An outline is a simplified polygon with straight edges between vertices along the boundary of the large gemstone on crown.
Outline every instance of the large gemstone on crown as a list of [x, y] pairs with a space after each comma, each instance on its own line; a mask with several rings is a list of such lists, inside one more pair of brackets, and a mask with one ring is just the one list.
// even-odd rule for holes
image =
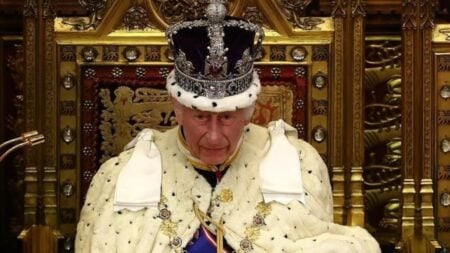
[[213, 82], [209, 82], [206, 86], [206, 97], [216, 99], [225, 97], [226, 93], [226, 90], [225, 83]]
[[210, 67], [209, 71], [211, 75], [216, 76], [217, 76], [222, 73], [223, 67], [222, 69], [222, 64], [212, 64]]

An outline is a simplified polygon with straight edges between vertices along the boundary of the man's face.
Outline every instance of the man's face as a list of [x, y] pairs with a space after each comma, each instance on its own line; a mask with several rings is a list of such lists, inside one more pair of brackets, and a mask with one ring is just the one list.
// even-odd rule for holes
[[249, 122], [249, 118], [246, 110], [242, 109], [235, 111], [216, 113], [195, 110], [184, 106], [174, 101], [176, 116], [178, 123], [183, 126], [183, 131], [186, 143], [192, 155], [199, 159], [207, 165], [218, 165], [224, 163], [232, 154], [237, 147], [244, 128]]

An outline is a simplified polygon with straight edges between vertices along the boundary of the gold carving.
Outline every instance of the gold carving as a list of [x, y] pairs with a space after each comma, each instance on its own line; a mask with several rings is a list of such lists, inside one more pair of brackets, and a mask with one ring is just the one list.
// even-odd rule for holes
[[61, 47], [60, 48], [60, 55], [61, 61], [76, 61], [76, 50], [75, 46], [63, 46]]
[[344, 113], [343, 109], [344, 105], [343, 95], [344, 83], [344, 78], [345, 74], [343, 66], [345, 65], [344, 48], [344, 21], [342, 17], [345, 16], [345, 10], [339, 8], [343, 7], [343, 0], [338, 0], [334, 12], [336, 16], [335, 21], [334, 52], [335, 55], [333, 65], [335, 70], [333, 79], [334, 91], [331, 96], [331, 102], [330, 115], [332, 115], [331, 124], [331, 156], [332, 174], [333, 192], [334, 214], [334, 221], [340, 224], [345, 224], [346, 215], [345, 210], [345, 179], [343, 149], [343, 123]]
[[415, 29], [417, 28], [415, 6], [416, 8], [416, 1], [406, 1], [403, 6], [402, 25], [403, 56], [402, 75], [403, 102], [402, 123], [402, 135], [403, 139], [402, 146], [402, 167], [404, 170], [404, 175], [402, 193], [403, 198], [402, 209], [402, 240], [405, 245], [411, 247], [409, 240], [414, 234], [416, 212], [416, 195], [414, 175], [414, 138], [413, 109], [414, 105], [415, 69], [414, 52], [416, 47], [415, 42]]
[[36, 0], [26, 0], [24, 6], [23, 16], [26, 17], [36, 18], [37, 16], [37, 5]]
[[148, 88], [139, 88], [135, 90], [125, 86], [121, 86], [114, 90], [114, 99], [109, 89], [101, 89], [99, 95], [101, 102], [105, 109], [101, 112], [101, 122], [99, 128], [101, 132], [102, 141], [101, 148], [103, 152], [101, 159], [102, 162], [115, 155], [121, 152], [122, 148], [143, 128], [152, 128], [164, 131], [171, 128], [175, 125], [175, 120], [173, 111], [167, 91]]
[[402, 215], [402, 238], [408, 238], [414, 234], [415, 216], [415, 198], [416, 192], [415, 187], [415, 183], [413, 179], [405, 178], [403, 183], [402, 194], [403, 198]]
[[440, 167], [439, 165], [438, 175], [437, 179], [440, 180], [450, 180], [450, 165], [441, 165]]
[[[367, 165], [364, 168], [364, 184], [365, 190], [364, 195], [366, 207], [365, 207], [367, 218], [367, 224], [373, 234], [376, 234], [378, 239], [383, 242], [394, 243], [400, 238], [399, 230], [401, 226], [401, 188], [402, 178], [400, 164], [401, 166], [401, 139], [398, 137], [401, 132], [392, 130], [388, 132], [384, 132], [372, 131], [366, 134], [366, 138], [371, 133], [376, 137], [368, 138], [369, 145], [366, 149], [369, 154]], [[379, 149], [388, 151], [384, 154], [380, 152], [376, 153]], [[382, 144], [388, 141], [385, 145]]]
[[329, 51], [328, 53], [329, 48], [328, 45], [316, 45], [318, 46], [313, 46], [313, 53], [312, 57], [313, 61], [328, 61], [329, 57]]
[[361, 0], [352, 0], [352, 6], [353, 4], [352, 12], [352, 16], [355, 17], [364, 17], [366, 14], [365, 10], [363, 6], [363, 4]]
[[263, 15], [262, 14], [256, 6], [247, 6], [243, 14], [243, 18], [255, 24], [263, 25], [264, 23]]
[[[140, 0], [144, 1], [147, 8], [156, 18], [158, 23], [163, 27], [185, 20], [191, 20], [198, 19], [203, 17], [205, 8], [209, 2], [204, 0], [185, 0], [181, 1], [177, 0]], [[227, 8], [229, 14], [233, 16], [241, 16], [241, 12], [243, 8], [244, 8], [248, 1], [242, 0], [229, 0], [225, 1]]]
[[438, 57], [438, 71], [441, 72], [446, 72], [450, 71], [450, 55], [443, 55]]
[[353, 114], [352, 117], [353, 139], [352, 141], [353, 145], [351, 150], [352, 154], [352, 165], [350, 177], [350, 185], [351, 189], [350, 200], [350, 207], [348, 219], [348, 224], [364, 226], [364, 216], [363, 187], [362, 167], [363, 165], [363, 124], [362, 120], [363, 116], [363, 109], [362, 105], [363, 101], [362, 76], [364, 69], [363, 65], [364, 61], [362, 53], [364, 49], [363, 27], [364, 23], [362, 16], [357, 16], [354, 20], [353, 48], [352, 99]]
[[385, 70], [378, 68], [368, 68], [365, 72], [365, 84], [367, 89], [371, 95], [366, 97], [365, 118], [366, 129], [370, 130], [375, 129], [381, 132], [384, 130], [389, 131], [393, 128], [399, 129], [401, 124], [401, 89], [402, 83], [400, 75], [400, 68]]
[[365, 219], [364, 212], [364, 196], [362, 191], [363, 187], [363, 171], [362, 167], [352, 167], [351, 170], [350, 186], [351, 192], [350, 197], [351, 195], [351, 200], [350, 204], [351, 208], [348, 218], [348, 224], [353, 226], [357, 225], [358, 226], [364, 226]]
[[282, 46], [283, 45], [279, 46], [272, 46], [270, 47], [271, 51], [270, 58], [271, 61], [285, 61], [286, 59], [286, 46]]
[[312, 105], [313, 106], [312, 111], [315, 114], [326, 115], [328, 112], [328, 101], [326, 100], [313, 100]]
[[428, 241], [436, 238], [435, 232], [434, 213], [435, 213], [433, 205], [434, 201], [433, 178], [437, 173], [435, 170], [435, 165], [433, 159], [434, 139], [432, 138], [434, 123], [432, 118], [433, 108], [435, 101], [435, 97], [432, 86], [433, 73], [432, 66], [432, 60], [433, 56], [432, 47], [432, 31], [434, 27], [434, 14], [436, 7], [436, 1], [423, 1], [420, 6], [423, 8], [421, 28], [424, 30], [423, 35], [422, 44], [423, 52], [422, 56], [423, 62], [423, 79], [422, 83], [423, 89], [423, 132], [423, 163], [423, 173], [421, 181], [421, 188], [420, 192], [421, 196], [421, 213], [422, 233]]
[[317, 26], [325, 22], [323, 19], [316, 17], [301, 17], [305, 15], [304, 10], [312, 1], [310, 0], [281, 0], [281, 3], [287, 15], [288, 20], [292, 23], [294, 27], [297, 27], [301, 29], [308, 30], [312, 30], [317, 28]]
[[413, 30], [417, 28], [416, 17], [416, 11], [415, 13], [416, 5], [416, 0], [409, 0], [404, 3], [403, 2], [402, 22], [402, 28], [405, 30]]
[[439, 110], [438, 113], [438, 119], [437, 121], [439, 125], [450, 125], [450, 110]]
[[[395, 244], [398, 240], [400, 236], [399, 230], [401, 226], [401, 199], [402, 197], [400, 188], [398, 189], [380, 192], [377, 190], [367, 190], [365, 193], [365, 207], [370, 210], [378, 210], [378, 213], [366, 213], [368, 217], [366, 226], [371, 233], [377, 236], [377, 239], [382, 243], [390, 243]], [[380, 214], [381, 218], [377, 219]]]
[[52, 0], [44, 0], [43, 5], [43, 10], [42, 15], [44, 19], [53, 19], [56, 15], [56, 11], [55, 13], [54, 6]]
[[103, 47], [103, 55], [102, 57], [103, 61], [116, 61], [119, 59], [118, 46], [114, 45], [107, 45]]
[[128, 9], [123, 18], [121, 27], [125, 28], [127, 30], [143, 30], [147, 28], [154, 28], [154, 26], [150, 23], [149, 19], [149, 15], [146, 9], [141, 6], [133, 6], [129, 9]]
[[[44, 75], [45, 104], [44, 132], [46, 138], [45, 153], [45, 166], [56, 167], [57, 156], [55, 146], [56, 148], [56, 141], [57, 131], [55, 127], [57, 125], [56, 120], [57, 111], [56, 94], [57, 87], [55, 77], [56, 64], [54, 60], [54, 32], [53, 28], [54, 26], [53, 19], [45, 19], [45, 36], [44, 67], [43, 71]], [[49, 225], [55, 226], [58, 224], [54, 223]]]
[[450, 41], [450, 29], [448, 28], [442, 28], [438, 30], [440, 34], [441, 33], [444, 34], [446, 36], [445, 39], [445, 40]]
[[145, 60], [148, 61], [160, 61], [161, 59], [161, 47], [159, 46], [146, 46], [145, 49]]
[[450, 219], [449, 217], [445, 217], [443, 218], [439, 218], [437, 224], [438, 222], [438, 224], [437, 228], [439, 232], [450, 232]]
[[343, 120], [344, 116], [343, 111], [344, 104], [343, 99], [343, 91], [344, 75], [345, 75], [343, 67], [345, 65], [344, 61], [344, 22], [342, 18], [337, 18], [335, 21], [336, 31], [334, 43], [335, 43], [335, 47], [334, 68], [335, 68], [334, 75], [334, 91], [336, 91], [332, 93], [332, 108], [333, 116], [332, 125], [333, 123], [332, 131], [333, 141], [331, 142], [333, 146], [332, 151], [332, 161], [333, 165], [339, 166], [343, 166], [343, 154], [342, 150], [343, 144]]
[[60, 111], [61, 115], [75, 115], [76, 111], [76, 106], [75, 101], [61, 101], [60, 104]]
[[344, 18], [346, 15], [346, 0], [335, 0], [337, 1], [333, 1], [333, 6], [332, 17], [337, 18]]
[[[424, 17], [424, 19], [432, 19], [430, 20], [424, 20], [425, 25], [424, 27], [429, 32], [424, 32], [423, 37], [423, 52], [422, 56], [423, 62], [423, 79], [422, 83], [423, 89], [423, 136], [423, 178], [427, 180], [432, 178], [432, 168], [433, 164], [432, 157], [432, 149], [434, 140], [432, 138], [432, 129], [433, 125], [432, 118], [432, 108], [435, 102], [435, 97], [432, 91], [432, 75], [433, 75], [431, 67], [432, 65], [432, 41], [430, 24], [432, 27], [433, 18], [428, 16]], [[426, 203], [424, 198], [422, 200], [422, 204], [428, 206], [432, 206], [432, 202]], [[432, 6], [428, 6], [427, 8], [433, 8]], [[427, 3], [430, 5], [434, 5], [431, 3]], [[426, 13], [430, 12], [428, 10]], [[427, 23], [431, 22], [431, 24]]]
[[258, 98], [255, 112], [252, 118], [252, 122], [256, 124], [263, 125], [267, 125], [271, 121], [277, 119], [284, 119], [287, 123], [292, 124], [292, 116], [293, 96], [294, 96], [291, 89], [287, 87], [283, 86], [263, 86], [261, 94]]
[[88, 11], [89, 17], [64, 18], [63, 17], [62, 24], [68, 25], [72, 27], [76, 30], [82, 30], [95, 29], [99, 25], [103, 18], [103, 15], [107, 6], [108, 0], [79, 0], [80, 5]]
[[153, 5], [158, 12], [162, 17], [167, 24], [173, 24], [185, 20], [192, 20], [201, 18], [204, 14], [208, 1], [194, 0], [187, 0], [183, 1], [173, 0], [155, 0], [153, 1], [149, 1], [151, 6]]
[[332, 168], [332, 172], [333, 178], [332, 176], [333, 188], [333, 196], [334, 222], [338, 223], [339, 224], [345, 224], [345, 220], [344, 219], [346, 214], [345, 211], [345, 172], [343, 167], [334, 167]]
[[387, 67], [396, 68], [400, 67], [400, 64], [402, 52], [401, 41], [388, 38], [384, 40], [381, 38], [375, 38], [368, 41], [369, 44], [366, 48], [366, 65], [369, 67], [380, 67], [383, 69]]
[[[381, 56], [379, 60], [380, 64], [371, 64], [379, 67], [366, 67], [364, 83], [366, 91], [364, 140], [365, 144], [364, 187], [364, 192], [366, 216], [366, 225], [371, 233], [382, 243], [395, 244], [401, 236], [399, 232], [401, 225], [401, 188], [402, 184], [401, 161], [402, 157], [401, 150], [402, 145], [401, 138], [401, 93], [402, 85], [399, 68], [385, 67], [386, 61]], [[382, 44], [391, 45], [390, 41], [381, 38]], [[380, 45], [379, 41], [371, 41], [369, 45]]]
[[[426, 29], [428, 30], [434, 28], [434, 18], [437, 4], [435, 0], [421, 0], [420, 6], [422, 11], [421, 19], [422, 17], [421, 27], [422, 29]], [[428, 47], [424, 47], [424, 49], [426, 48]], [[431, 47], [428, 48], [431, 49]]]
[[414, 99], [413, 92], [414, 82], [413, 78], [414, 60], [413, 56], [414, 48], [414, 35], [413, 31], [409, 30], [405, 30], [403, 38], [404, 38], [404, 57], [402, 81], [403, 85], [403, 105], [402, 124], [403, 148], [402, 153], [404, 157], [403, 162], [403, 167], [405, 171], [405, 175], [413, 176], [413, 148], [414, 144], [413, 135], [414, 131], [413, 130], [414, 125], [413, 122], [413, 117]]
[[420, 192], [421, 196], [421, 209], [422, 231], [423, 235], [424, 235], [430, 239], [434, 239], [435, 235], [434, 228], [435, 230], [434, 219], [433, 196], [434, 195], [433, 186], [433, 180], [430, 178], [423, 178], [421, 181], [421, 188]]
[[354, 36], [353, 43], [354, 47], [353, 62], [353, 92], [352, 96], [353, 106], [353, 133], [354, 131], [353, 150], [352, 148], [353, 154], [352, 163], [362, 165], [363, 157], [361, 152], [363, 149], [362, 147], [363, 141], [362, 135], [363, 133], [362, 123], [363, 125], [362, 118], [363, 112], [362, 105], [363, 101], [362, 100], [363, 96], [362, 91], [362, 74], [364, 70], [363, 64], [364, 60], [361, 53], [364, 49], [363, 42], [363, 19], [360, 17], [355, 20], [354, 29]]

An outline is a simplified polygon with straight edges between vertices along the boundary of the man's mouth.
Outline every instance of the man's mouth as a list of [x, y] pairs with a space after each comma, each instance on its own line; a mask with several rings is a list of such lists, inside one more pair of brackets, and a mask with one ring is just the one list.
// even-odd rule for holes
[[211, 147], [213, 148], [209, 147], [204, 147], [205, 150], [216, 151], [218, 151], [226, 149], [226, 147]]

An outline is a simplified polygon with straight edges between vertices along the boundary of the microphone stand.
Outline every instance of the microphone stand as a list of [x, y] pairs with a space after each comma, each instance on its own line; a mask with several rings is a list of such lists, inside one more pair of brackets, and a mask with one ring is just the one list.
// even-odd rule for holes
[[[38, 225], [34, 224], [29, 228], [22, 231], [17, 237], [22, 241], [22, 252], [27, 253], [57, 253], [59, 240], [64, 238], [58, 230], [55, 230], [50, 227], [39, 223]], [[19, 137], [8, 140], [0, 144], [0, 163], [11, 153], [16, 150], [27, 146], [32, 147], [41, 144], [45, 142], [45, 138], [43, 134], [39, 134], [37, 130], [26, 132]], [[42, 198], [42, 177], [38, 175], [38, 190], [37, 203], [38, 201], [37, 213], [39, 213], [39, 206], [43, 205]], [[2, 153], [1, 151], [9, 146], [11, 146]], [[71, 247], [69, 247], [69, 252], [71, 252]]]
[[[18, 238], [22, 240], [22, 251], [28, 253], [38, 253], [42, 252], [51, 253], [56, 253], [58, 250], [58, 240], [62, 237], [59, 232], [51, 229], [50, 227], [41, 225], [34, 225], [28, 229], [22, 231], [18, 237]], [[36, 130], [25, 132], [19, 137], [8, 140], [0, 144], [0, 163], [10, 154], [14, 151], [21, 148], [28, 146], [32, 147], [41, 144], [45, 142], [45, 138], [43, 134], [40, 134]], [[9, 146], [11, 146], [2, 153], [2, 149], [4, 149]], [[42, 196], [38, 196], [38, 198], [42, 198]]]

